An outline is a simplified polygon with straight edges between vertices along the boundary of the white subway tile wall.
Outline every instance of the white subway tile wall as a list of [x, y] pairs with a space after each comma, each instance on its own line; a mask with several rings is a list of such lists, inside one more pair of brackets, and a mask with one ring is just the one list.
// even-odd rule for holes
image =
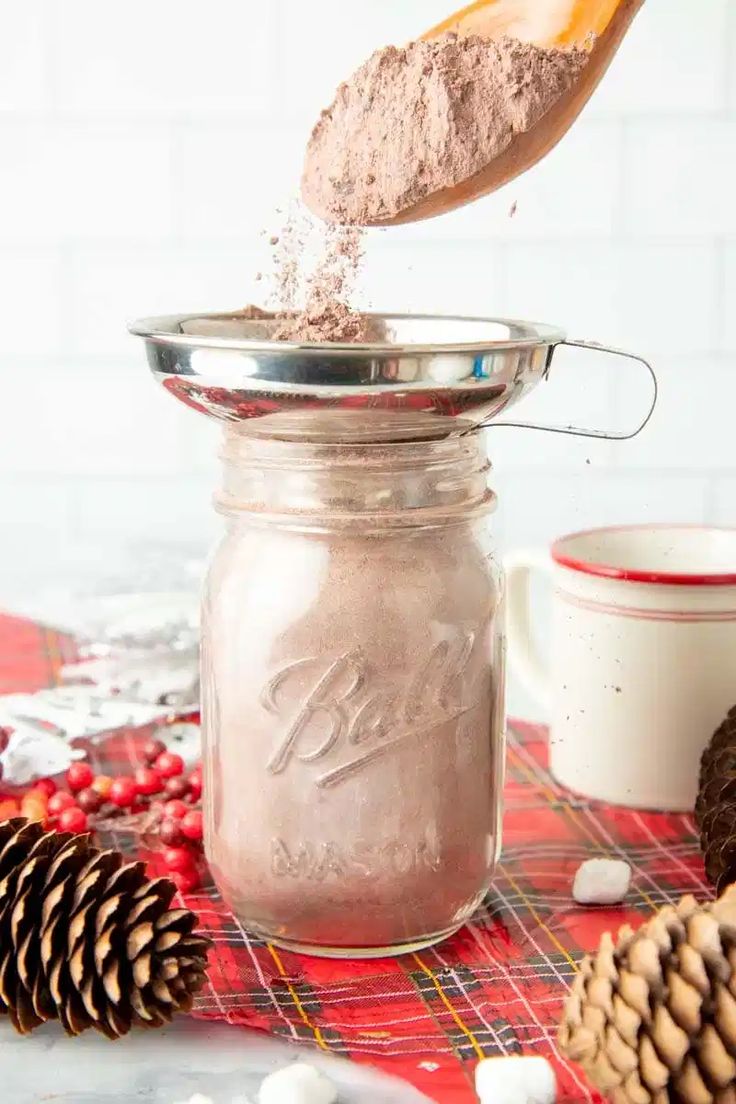
[[[125, 321], [145, 313], [240, 306], [258, 294], [255, 274], [269, 260], [263, 229], [274, 232], [298, 180], [304, 136], [337, 82], [377, 44], [405, 39], [445, 15], [449, 0], [265, 0], [158, 0], [38, 2], [7, 0], [0, 9], [0, 368], [4, 406], [0, 447], [0, 602], [71, 579], [78, 563], [88, 575], [126, 547], [154, 543], [204, 549], [218, 528], [209, 500], [217, 477], [217, 441], [212, 426], [158, 392], [147, 376], [142, 350], [125, 332]], [[529, 317], [556, 323], [575, 335], [632, 348], [651, 358], [660, 376], [661, 408], [639, 441], [612, 445], [505, 429], [488, 434], [500, 500], [497, 527], [501, 547], [543, 542], [569, 528], [608, 522], [676, 519], [736, 524], [736, 449], [732, 424], [736, 391], [736, 9], [731, 0], [648, 0], [603, 85], [575, 128], [543, 164], [501, 192], [444, 219], [369, 236], [361, 300], [394, 310], [459, 311]], [[647, 397], [628, 369], [563, 350], [552, 379], [518, 416], [618, 425], [634, 422]]]

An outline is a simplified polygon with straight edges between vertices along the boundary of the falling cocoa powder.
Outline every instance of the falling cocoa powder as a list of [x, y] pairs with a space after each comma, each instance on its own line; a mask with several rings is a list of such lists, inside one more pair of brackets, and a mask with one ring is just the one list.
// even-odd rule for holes
[[381, 339], [374, 320], [350, 308], [349, 301], [362, 256], [362, 232], [359, 228], [330, 226], [326, 230], [325, 251], [309, 281], [305, 306], [302, 310], [282, 316], [282, 322], [273, 334], [274, 340], [306, 342], [362, 343]]
[[276, 289], [276, 309], [286, 314], [292, 313], [296, 310], [302, 281], [302, 262], [309, 226], [306, 214], [299, 205], [292, 205], [280, 233], [272, 236], [269, 243], [274, 249], [273, 258], [275, 271]]
[[303, 343], [367, 343], [385, 340], [385, 330], [379, 320], [354, 310], [349, 304], [362, 257], [363, 230], [354, 227], [320, 226], [318, 258], [311, 274], [305, 273], [309, 239], [315, 229], [304, 210], [295, 207], [291, 211], [280, 234], [271, 236], [269, 243], [274, 249], [275, 283], [275, 301], [271, 313], [254, 306], [245, 307], [245, 317], [276, 320], [278, 324], [270, 334], [272, 340]]
[[308, 143], [301, 192], [310, 210], [329, 222], [363, 225], [391, 218], [432, 194], [471, 178], [507, 149], [516, 135], [530, 130], [578, 78], [589, 57], [583, 49], [547, 49], [508, 37], [493, 40], [474, 35], [462, 37], [449, 33], [429, 41], [415, 41], [402, 48], [391, 46], [376, 51], [337, 92], [333, 104], [322, 114]]

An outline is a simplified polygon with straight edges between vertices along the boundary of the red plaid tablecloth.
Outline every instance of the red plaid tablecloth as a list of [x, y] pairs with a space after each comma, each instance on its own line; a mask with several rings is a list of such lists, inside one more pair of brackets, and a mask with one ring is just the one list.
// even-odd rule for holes
[[[455, 938], [433, 949], [395, 959], [354, 962], [319, 960], [280, 950], [246, 933], [211, 885], [187, 897], [186, 903], [200, 915], [202, 929], [215, 940], [208, 987], [199, 997], [194, 1012], [196, 1016], [241, 1024], [381, 1067], [412, 1082], [439, 1104], [473, 1101], [473, 1067], [481, 1056], [531, 1051], [552, 1057], [558, 1076], [560, 1102], [598, 1100], [579, 1071], [559, 1056], [553, 1042], [564, 999], [581, 954], [594, 948], [602, 932], [640, 919], [639, 915], [688, 893], [709, 898], [692, 821], [687, 816], [637, 812], [582, 800], [561, 789], [548, 774], [545, 730], [515, 721], [509, 734], [503, 856], [491, 891], [483, 906]], [[56, 680], [61, 661], [73, 653], [73, 645], [48, 629], [6, 617], [0, 620], [0, 692], [40, 687]], [[623, 858], [633, 866], [633, 884], [623, 907], [582, 909], [571, 898], [571, 883], [579, 862], [594, 855]], [[101, 768], [127, 770], [141, 735], [119, 731], [98, 750]]]

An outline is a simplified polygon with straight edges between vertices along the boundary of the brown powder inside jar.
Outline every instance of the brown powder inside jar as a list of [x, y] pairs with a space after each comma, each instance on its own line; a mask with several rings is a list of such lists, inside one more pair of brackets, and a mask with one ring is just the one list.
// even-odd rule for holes
[[[207, 854], [224, 894], [244, 923], [281, 941], [324, 947], [391, 947], [460, 926], [488, 886], [497, 847], [502, 726], [502, 651], [500, 647], [500, 591], [475, 521], [456, 518], [443, 497], [458, 490], [430, 462], [456, 448], [461, 461], [474, 444], [426, 443], [385, 448], [343, 445], [333, 468], [316, 474], [306, 454], [300, 466], [269, 466], [257, 483], [260, 504], [242, 516], [241, 529], [226, 542], [213, 565], [206, 597], [204, 679], [211, 723], [207, 755], [218, 811]], [[427, 504], [426, 527], [391, 529], [390, 517], [405, 510], [408, 500]], [[269, 522], [263, 504], [280, 515], [289, 499], [303, 502], [296, 527]], [[484, 462], [479, 457], [463, 492], [484, 501]], [[352, 510], [356, 501], [371, 502], [385, 503], [372, 523]], [[314, 528], [305, 520], [310, 502], [314, 504]]]

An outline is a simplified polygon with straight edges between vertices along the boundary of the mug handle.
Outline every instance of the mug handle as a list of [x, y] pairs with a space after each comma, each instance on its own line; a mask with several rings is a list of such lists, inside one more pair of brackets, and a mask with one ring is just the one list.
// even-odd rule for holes
[[529, 586], [532, 574], [537, 571], [543, 574], [552, 581], [552, 565], [548, 555], [538, 550], [530, 549], [512, 553], [505, 558], [504, 563], [506, 578], [506, 621], [510, 663], [524, 687], [548, 711], [551, 704], [551, 682], [547, 663], [541, 657], [532, 636], [530, 611]]

